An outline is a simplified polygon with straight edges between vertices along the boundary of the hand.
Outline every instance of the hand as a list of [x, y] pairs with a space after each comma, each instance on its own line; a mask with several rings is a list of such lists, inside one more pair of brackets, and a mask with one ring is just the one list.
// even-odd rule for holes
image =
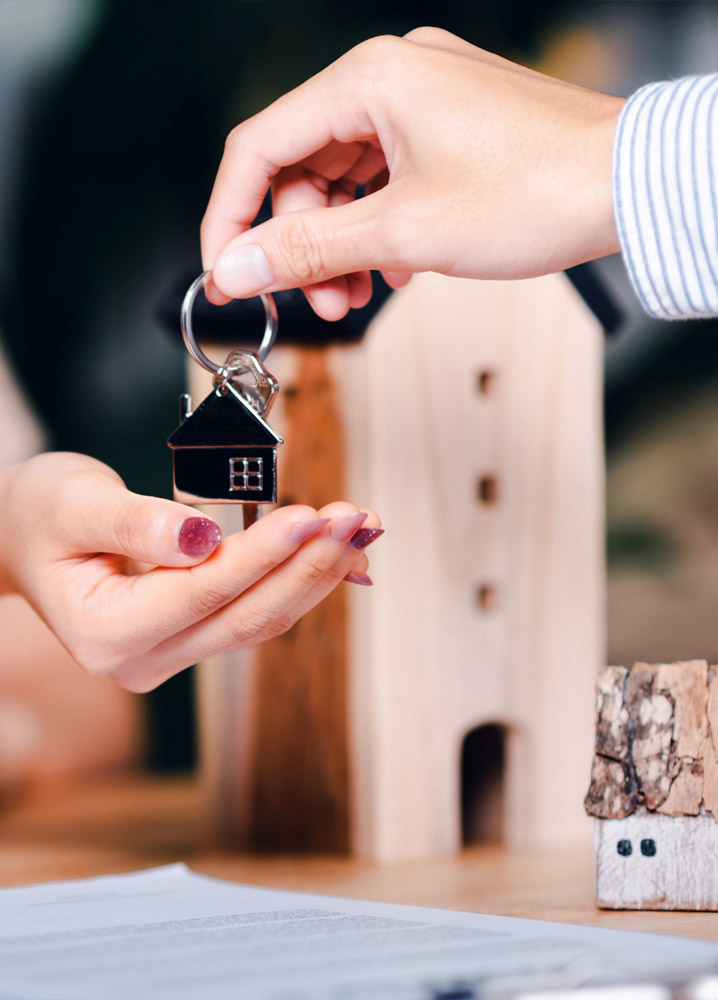
[[[426, 271], [477, 278], [521, 278], [552, 272], [619, 249], [610, 190], [614, 130], [623, 102], [537, 73], [484, 51], [440, 29], [420, 28], [403, 38], [381, 37], [362, 43], [313, 78], [231, 131], [202, 226], [203, 267], [214, 271], [208, 293], [213, 302], [301, 285], [318, 315], [332, 320], [367, 302], [371, 293], [368, 269], [380, 269], [391, 286], [403, 285], [411, 272]], [[274, 218], [250, 231], [250, 226], [271, 183]], [[369, 195], [354, 201], [358, 184], [367, 184]]]
[[366, 582], [367, 558], [360, 549], [380, 534], [377, 516], [344, 503], [333, 503], [319, 512], [301, 505], [277, 509], [247, 529], [221, 541], [220, 527], [191, 508], [170, 501], [131, 494], [111, 468], [84, 456], [58, 453], [43, 455], [4, 471], [0, 477], [0, 514], [4, 537], [0, 566], [0, 591], [23, 593], [79, 664], [92, 674], [111, 676], [131, 691], [148, 691], [188, 665], [225, 650], [252, 646], [285, 631], [351, 573], [355, 582]]

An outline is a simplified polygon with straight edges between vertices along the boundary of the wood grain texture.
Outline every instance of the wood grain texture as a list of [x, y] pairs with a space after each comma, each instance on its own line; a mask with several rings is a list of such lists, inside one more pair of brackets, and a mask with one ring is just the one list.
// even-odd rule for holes
[[624, 690], [624, 707], [631, 721], [630, 744], [626, 748], [638, 788], [638, 796], [650, 810], [660, 807], [665, 801], [671, 789], [672, 779], [672, 765], [670, 757], [675, 733], [675, 702], [669, 691], [661, 687], [658, 672], [637, 664], [629, 673]]
[[[580, 807], [591, 755], [591, 705], [595, 674], [604, 657], [603, 458], [601, 435], [601, 330], [561, 274], [523, 282], [477, 282], [423, 273], [387, 302], [360, 345], [331, 353], [346, 432], [347, 486], [352, 500], [376, 508], [388, 531], [371, 555], [374, 593], [350, 593], [349, 626], [356, 800], [354, 842], [361, 853], [387, 861], [436, 856], [458, 850], [461, 837], [459, 764], [464, 736], [486, 722], [503, 726], [506, 742], [504, 835], [511, 844], [554, 845], [591, 837]], [[482, 606], [475, 595], [489, 584], [493, 600]], [[479, 488], [488, 476], [496, 488]]]
[[[206, 662], [200, 667], [199, 700], [203, 785], [205, 789], [208, 824], [220, 840], [262, 850], [348, 851], [349, 847], [350, 780], [347, 717], [346, 601], [344, 587], [340, 587], [287, 633], [255, 649], [229, 653]], [[287, 443], [278, 449], [279, 503], [301, 502], [317, 507], [343, 496], [344, 464], [343, 440], [333, 385], [328, 372], [325, 350], [281, 350], [272, 353], [271, 366], [283, 389], [270, 420]], [[241, 509], [213, 506], [210, 511], [226, 530], [241, 530]], [[199, 396], [209, 388], [203, 373], [192, 371], [194, 391]]]
[[611, 759], [621, 760], [626, 758], [629, 752], [630, 730], [630, 722], [629, 715], [624, 703], [628, 671], [623, 667], [601, 667], [597, 678], [596, 695], [597, 716], [596, 721], [596, 753]]
[[[350, 800], [347, 719], [346, 590], [342, 585], [284, 635], [262, 645], [257, 651], [253, 737], [249, 752], [253, 762], [249, 806], [251, 812], [249, 845], [270, 850], [349, 851], [349, 804]], [[302, 502], [318, 508], [344, 495], [344, 445], [333, 384], [327, 367], [326, 350], [298, 350], [296, 376], [285, 394], [283, 432], [286, 443], [280, 461], [280, 503]]]
[[715, 670], [704, 661], [688, 661], [675, 664], [637, 664], [628, 672], [624, 668], [608, 667], [600, 670], [597, 691], [596, 741], [591, 783], [585, 802], [588, 814], [605, 819], [617, 819], [631, 814], [641, 807], [670, 816], [697, 816], [706, 809], [713, 814], [718, 797], [716, 786], [718, 756], [713, 739], [715, 716]]
[[481, 827], [501, 830], [512, 845], [552, 846], [590, 840], [590, 825], [580, 806], [591, 754], [592, 693], [596, 671], [604, 659], [603, 458], [601, 427], [603, 332], [562, 274], [521, 282], [477, 282], [423, 273], [389, 299], [359, 344], [314, 354], [285, 349], [273, 350], [270, 366], [284, 389], [271, 420], [287, 443], [279, 451], [280, 493], [293, 500], [320, 503], [342, 496], [378, 511], [388, 531], [370, 554], [374, 588], [347, 588], [290, 633], [250, 654], [230, 654], [200, 670], [201, 727], [208, 810], [216, 828], [245, 843], [289, 849], [344, 849], [348, 838], [354, 851], [386, 862], [441, 856], [461, 846], [461, 762], [463, 741], [470, 731], [487, 723], [501, 726], [505, 740], [504, 795], [471, 803], [476, 811], [505, 800], [504, 814]]
[[[597, 903], [600, 907], [617, 909], [718, 910], [718, 826], [710, 816], [669, 816], [641, 809], [625, 819], [596, 820]], [[630, 843], [630, 853], [619, 853], [617, 846], [622, 841]], [[651, 842], [654, 853], [644, 853], [641, 846]]]
[[634, 788], [630, 767], [626, 761], [613, 759], [596, 753], [591, 764], [590, 785], [584, 803], [586, 811], [589, 815], [599, 818], [617, 819], [632, 814], [636, 807]]
[[657, 678], [657, 686], [666, 690], [674, 705], [674, 760], [671, 764], [671, 770], [674, 774], [668, 796], [658, 809], [667, 815], [698, 815], [703, 805], [704, 770], [703, 757], [707, 749], [708, 729], [708, 664], [704, 661], [692, 661], [681, 664], [677, 670], [672, 664], [659, 667]]
[[707, 706], [708, 740], [703, 760], [704, 770], [704, 808], [714, 816], [718, 816], [718, 669], [714, 666], [709, 669], [708, 676], [708, 701]]

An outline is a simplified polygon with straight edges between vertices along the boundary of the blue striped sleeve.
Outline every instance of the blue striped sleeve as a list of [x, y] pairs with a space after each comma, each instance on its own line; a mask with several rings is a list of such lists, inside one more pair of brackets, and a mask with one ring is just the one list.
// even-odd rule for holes
[[718, 316], [718, 74], [650, 84], [633, 95], [626, 103], [619, 118], [614, 149], [613, 186], [615, 216], [623, 255], [633, 286], [645, 310], [655, 318], [672, 319]]

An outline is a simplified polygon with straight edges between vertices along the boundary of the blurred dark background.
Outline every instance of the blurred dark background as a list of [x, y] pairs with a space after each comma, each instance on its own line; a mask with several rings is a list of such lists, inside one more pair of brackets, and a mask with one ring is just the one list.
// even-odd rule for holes
[[[42, 428], [46, 447], [86, 452], [112, 465], [136, 491], [169, 496], [171, 475], [165, 440], [173, 426], [186, 355], [156, 320], [157, 304], [181, 272], [198, 267], [198, 228], [228, 130], [364, 38], [384, 32], [400, 34], [424, 22], [442, 26], [483, 47], [585, 85], [625, 95], [648, 80], [718, 69], [718, 4], [711, 2], [564, 2], [375, 2], [347, 5], [326, 0], [231, 2], [111, 2], [107, 0], [0, 0], [0, 326], [5, 354]], [[714, 322], [657, 325], [640, 314], [618, 259], [601, 262], [599, 272], [627, 316], [620, 335], [606, 351], [606, 428], [609, 468], [610, 659], [680, 659], [693, 655], [718, 659], [716, 556], [718, 552], [718, 332]], [[193, 759], [192, 676], [188, 670], [146, 699], [150, 762], [164, 768], [188, 766]]]

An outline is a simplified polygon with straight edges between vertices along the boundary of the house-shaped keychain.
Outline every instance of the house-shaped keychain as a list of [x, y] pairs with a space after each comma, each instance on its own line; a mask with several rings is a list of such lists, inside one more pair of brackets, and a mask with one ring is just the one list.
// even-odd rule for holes
[[210, 272], [203, 272], [189, 287], [181, 306], [180, 325], [185, 346], [195, 361], [214, 375], [214, 389], [193, 413], [190, 395], [184, 393], [180, 398], [180, 424], [167, 441], [173, 452], [174, 499], [188, 504], [209, 503], [242, 503], [254, 505], [277, 502], [276, 446], [283, 442], [265, 420], [279, 388], [278, 382], [262, 363], [274, 343], [277, 329], [277, 309], [270, 294], [260, 296], [264, 306], [266, 322], [264, 335], [257, 353], [247, 350], [232, 350], [223, 364], [219, 365], [209, 359], [197, 344], [192, 327], [192, 307], [198, 293], [205, 285]]
[[191, 412], [191, 398], [186, 394], [181, 397], [181, 423], [167, 442], [173, 453], [174, 479], [174, 496], [177, 501], [190, 504], [203, 503], [276, 503], [277, 484], [276, 463], [276, 448], [282, 441], [251, 402], [230, 381], [212, 391], [195, 411]]

